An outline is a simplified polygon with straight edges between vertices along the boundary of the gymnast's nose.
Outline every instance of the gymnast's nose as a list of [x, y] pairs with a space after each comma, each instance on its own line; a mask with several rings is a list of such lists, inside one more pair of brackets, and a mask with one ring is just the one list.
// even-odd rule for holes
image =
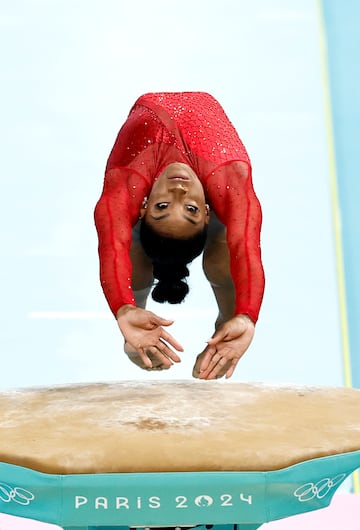
[[179, 195], [183, 195], [187, 193], [188, 192], [188, 188], [181, 183], [177, 183], [175, 184], [174, 184], [169, 187], [169, 191], [170, 191]]

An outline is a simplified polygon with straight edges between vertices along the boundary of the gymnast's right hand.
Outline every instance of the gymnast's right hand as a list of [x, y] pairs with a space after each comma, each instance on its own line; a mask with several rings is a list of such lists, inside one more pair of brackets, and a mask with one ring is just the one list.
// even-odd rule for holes
[[155, 369], [161, 370], [170, 368], [174, 362], [181, 362], [180, 358], [174, 350], [183, 351], [182, 347], [162, 326], [170, 326], [174, 321], [162, 318], [147, 310], [129, 305], [124, 305], [119, 310], [116, 316], [118, 324], [125, 341], [124, 350], [128, 355], [130, 360], [142, 368], [150, 370]]

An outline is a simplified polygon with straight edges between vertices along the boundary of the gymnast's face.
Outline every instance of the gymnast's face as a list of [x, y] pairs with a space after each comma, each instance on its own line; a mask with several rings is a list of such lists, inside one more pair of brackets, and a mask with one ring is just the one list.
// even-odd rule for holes
[[156, 180], [148, 197], [141, 210], [141, 217], [146, 217], [146, 221], [155, 231], [161, 235], [169, 237], [175, 237], [184, 239], [193, 235], [204, 228], [205, 224], [209, 223], [209, 209], [206, 204], [204, 191], [201, 183], [197, 176], [188, 165], [181, 163], [172, 163], [166, 167]]

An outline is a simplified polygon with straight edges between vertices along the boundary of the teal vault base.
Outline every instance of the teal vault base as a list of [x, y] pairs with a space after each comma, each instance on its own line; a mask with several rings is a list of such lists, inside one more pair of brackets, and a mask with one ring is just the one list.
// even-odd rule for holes
[[134, 473], [55, 475], [42, 473], [23, 467], [0, 462], [0, 512], [7, 514], [59, 525], [65, 530], [124, 530], [151, 527], [188, 527], [197, 526], [201, 530], [255, 530], [264, 523], [290, 516], [323, 508], [329, 505], [335, 492], [345, 479], [360, 466], [360, 450], [306, 461], [280, 470], [263, 472], [214, 472]]
[[[218, 524], [211, 527], [211, 525], [202, 525], [196, 526], [196, 530], [255, 530], [260, 527], [262, 523], [258, 524]], [[68, 530], [106, 530], [129, 530], [129, 526], [88, 526], [80, 527], [72, 526], [65, 529]], [[130, 530], [144, 530], [144, 528], [133, 528]], [[158, 530], [166, 530], [161, 528]]]

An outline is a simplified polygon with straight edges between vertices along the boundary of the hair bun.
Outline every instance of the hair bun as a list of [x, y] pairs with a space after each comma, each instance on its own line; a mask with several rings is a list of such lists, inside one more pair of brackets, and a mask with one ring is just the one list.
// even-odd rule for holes
[[180, 280], [189, 276], [189, 271], [186, 265], [181, 263], [171, 264], [162, 263], [154, 262], [153, 265], [153, 274], [155, 279], [161, 280], [165, 280], [172, 281]]
[[167, 302], [174, 304], [182, 302], [189, 291], [189, 288], [187, 284], [183, 279], [189, 276], [189, 271], [186, 265], [179, 263], [170, 265], [162, 263], [153, 263], [153, 272], [154, 276], [158, 281], [152, 293], [152, 297], [155, 301], [160, 303]]
[[167, 302], [171, 304], [177, 304], [183, 301], [189, 290], [187, 283], [181, 280], [175, 281], [163, 280], [159, 280], [155, 286], [152, 292], [152, 296], [153, 300], [159, 303]]

